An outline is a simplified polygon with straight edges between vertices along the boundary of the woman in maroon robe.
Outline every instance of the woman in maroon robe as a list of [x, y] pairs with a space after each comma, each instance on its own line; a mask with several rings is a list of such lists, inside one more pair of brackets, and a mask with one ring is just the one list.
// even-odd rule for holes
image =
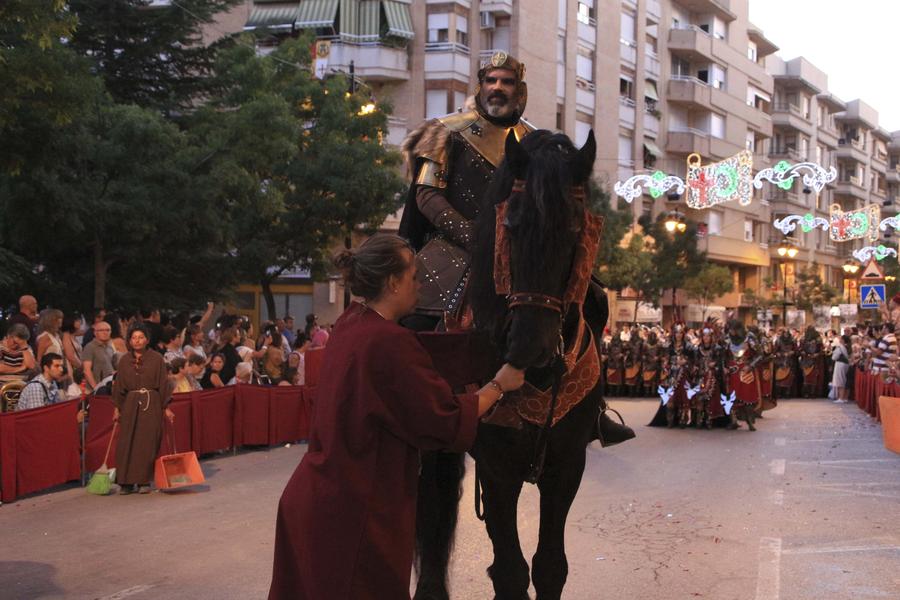
[[448, 449], [465, 452], [474, 441], [478, 418], [506, 392], [522, 386], [524, 373], [504, 364], [494, 380], [475, 394], [455, 397], [412, 332], [396, 323], [415, 308], [417, 293], [414, 254], [406, 241], [394, 235], [375, 235], [354, 252], [346, 251], [335, 259], [354, 295], [365, 298], [365, 304], [352, 303], [334, 325], [322, 366], [308, 451], [286, 486], [278, 508], [273, 576], [269, 600], [408, 600], [414, 543], [415, 513], [420, 449]]
[[160, 445], [164, 414], [170, 421], [174, 421], [174, 414], [167, 406], [171, 397], [168, 379], [168, 371], [162, 356], [154, 351], [147, 351], [149, 332], [140, 324], [130, 330], [128, 336], [130, 351], [119, 359], [117, 375], [113, 386], [114, 420], [118, 421], [120, 430], [116, 452], [116, 482], [120, 487], [119, 494], [128, 494], [133, 492], [148, 493], [153, 476], [154, 464]]

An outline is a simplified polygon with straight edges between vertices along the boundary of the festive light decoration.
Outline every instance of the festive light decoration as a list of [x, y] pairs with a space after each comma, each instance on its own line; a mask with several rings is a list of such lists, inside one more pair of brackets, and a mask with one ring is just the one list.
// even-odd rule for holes
[[843, 212], [840, 205], [834, 204], [830, 206], [830, 240], [841, 242], [867, 237], [872, 241], [877, 240], [880, 223], [880, 207], [876, 205], [869, 205], [856, 211]]
[[720, 402], [724, 409], [725, 415], [730, 415], [733, 406], [736, 400], [736, 392], [732, 391], [729, 398], [722, 394], [721, 395]]
[[886, 231], [889, 226], [896, 230], [900, 229], [900, 216], [894, 216], [883, 219], [879, 225], [879, 229], [882, 231]]
[[877, 246], [866, 246], [853, 251], [852, 255], [861, 263], [866, 263], [874, 257], [875, 261], [880, 261], [889, 256], [898, 257], [898, 252], [894, 249], [881, 245]]
[[684, 182], [680, 177], [669, 175], [661, 171], [656, 171], [651, 175], [641, 174], [635, 175], [624, 182], [617, 182], [614, 187], [616, 194], [622, 197], [626, 202], [631, 203], [635, 198], [639, 197], [644, 193], [642, 186], [646, 186], [649, 193], [654, 199], [658, 198], [673, 187], [679, 195], [684, 194], [685, 188]]
[[806, 233], [818, 228], [823, 230], [828, 230], [830, 226], [830, 220], [807, 213], [804, 215], [789, 215], [781, 219], [776, 219], [773, 224], [776, 229], [787, 235], [795, 230], [798, 225], [800, 226], [802, 231]]
[[703, 166], [701, 156], [695, 153], [688, 156], [687, 161], [688, 168], [686, 182], [689, 192], [686, 202], [690, 208], [703, 209], [736, 199], [744, 207], [752, 202], [752, 153], [747, 149], [725, 160]]
[[810, 162], [805, 162], [793, 164], [787, 161], [779, 161], [774, 167], [763, 169], [757, 173], [753, 181], [754, 188], [761, 189], [765, 180], [785, 190], [790, 190], [796, 178], [802, 176], [802, 180], [805, 186], [818, 193], [829, 183], [837, 179], [837, 171], [833, 166], [827, 170], [820, 165]]

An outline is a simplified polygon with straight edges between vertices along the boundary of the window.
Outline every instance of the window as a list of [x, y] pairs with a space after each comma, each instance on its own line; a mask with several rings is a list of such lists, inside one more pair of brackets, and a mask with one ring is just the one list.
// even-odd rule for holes
[[722, 230], [723, 216], [722, 212], [714, 210], [707, 210], [708, 220], [708, 235], [712, 236], [715, 235], [720, 235]]
[[578, 2], [577, 11], [577, 20], [584, 24], [593, 25], [595, 17], [593, 4], [593, 0], [583, 0]]
[[633, 99], [633, 88], [634, 84], [632, 80], [626, 76], [620, 76], [620, 97], [624, 98]]
[[593, 81], [594, 63], [593, 52], [582, 48], [578, 48], [578, 52], [576, 58], [576, 75], [581, 78], [589, 82]]
[[724, 90], [726, 81], [726, 72], [724, 68], [716, 64], [710, 65], [710, 79], [709, 83], [714, 87], [718, 89]]
[[752, 242], [754, 239], [754, 223], [752, 219], [744, 219], [744, 241], [748, 242]]
[[823, 127], [825, 123], [825, 106], [820, 104], [817, 111], [817, 126]]
[[557, 104], [556, 113], [556, 128], [559, 132], [564, 130], [564, 108], [561, 104]]
[[588, 135], [592, 128], [592, 123], [583, 121], [576, 120], [575, 127], [575, 142], [576, 146], [580, 147], [587, 141]]
[[800, 160], [804, 161], [808, 160], [809, 150], [809, 140], [806, 138], [800, 138]]
[[558, 36], [557, 41], [557, 60], [558, 64], [564, 65], [566, 61], [565, 37], [561, 36]]
[[427, 23], [428, 29], [428, 36], [427, 41], [430, 43], [445, 43], [449, 42], [449, 14], [443, 13], [438, 14], [432, 14], [428, 15]]
[[620, 164], [631, 164], [633, 160], [633, 146], [631, 138], [622, 136], [620, 136], [618, 146], [618, 158]]
[[468, 47], [468, 21], [466, 17], [456, 15], [456, 42], [461, 45]]
[[457, 111], [463, 109], [465, 105], [466, 98], [466, 94], [462, 92], [458, 91], [454, 91], [453, 96], [454, 100], [452, 110]]
[[810, 119], [810, 98], [804, 95], [801, 99], [801, 108], [802, 114], [805, 119]]
[[723, 40], [727, 39], [727, 23], [723, 20], [717, 17], [713, 17], [713, 31], [712, 33], [715, 38]]
[[625, 12], [621, 13], [621, 19], [620, 23], [621, 27], [620, 32], [620, 42], [635, 46], [636, 38], [636, 24], [635, 15]]
[[677, 57], [672, 57], [672, 71], [673, 75], [680, 76], [686, 76], [690, 75], [690, 64], [685, 60], [681, 58]]
[[712, 136], [723, 139], [725, 138], [725, 118], [722, 116], [715, 113], [711, 113], [710, 118], [710, 130], [709, 132]]
[[447, 108], [448, 94], [446, 90], [426, 90], [426, 119], [430, 119], [446, 115], [448, 112]]
[[753, 131], [748, 130], [746, 134], [745, 147], [747, 150], [754, 151], [755, 145], [755, 135]]
[[753, 62], [757, 62], [758, 56], [758, 48], [755, 42], [750, 41], [748, 44], [748, 51], [747, 55], [749, 59]]

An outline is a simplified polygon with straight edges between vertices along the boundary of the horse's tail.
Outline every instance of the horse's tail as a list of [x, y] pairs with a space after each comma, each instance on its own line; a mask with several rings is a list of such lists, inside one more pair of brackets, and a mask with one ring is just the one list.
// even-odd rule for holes
[[465, 471], [465, 454], [442, 452], [423, 452], [421, 473], [419, 478], [416, 541], [416, 559], [415, 563], [418, 581], [414, 600], [448, 600], [447, 583], [448, 567], [458, 519], [458, 508], [462, 490], [462, 481]]

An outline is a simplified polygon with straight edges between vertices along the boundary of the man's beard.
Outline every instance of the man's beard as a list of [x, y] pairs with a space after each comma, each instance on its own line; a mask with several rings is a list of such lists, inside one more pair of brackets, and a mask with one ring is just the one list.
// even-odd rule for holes
[[[508, 97], [504, 94], [496, 92], [483, 101], [483, 106], [488, 115], [495, 118], [506, 118], [511, 116], [516, 108], [512, 98]], [[496, 103], [491, 100], [502, 100]]]

